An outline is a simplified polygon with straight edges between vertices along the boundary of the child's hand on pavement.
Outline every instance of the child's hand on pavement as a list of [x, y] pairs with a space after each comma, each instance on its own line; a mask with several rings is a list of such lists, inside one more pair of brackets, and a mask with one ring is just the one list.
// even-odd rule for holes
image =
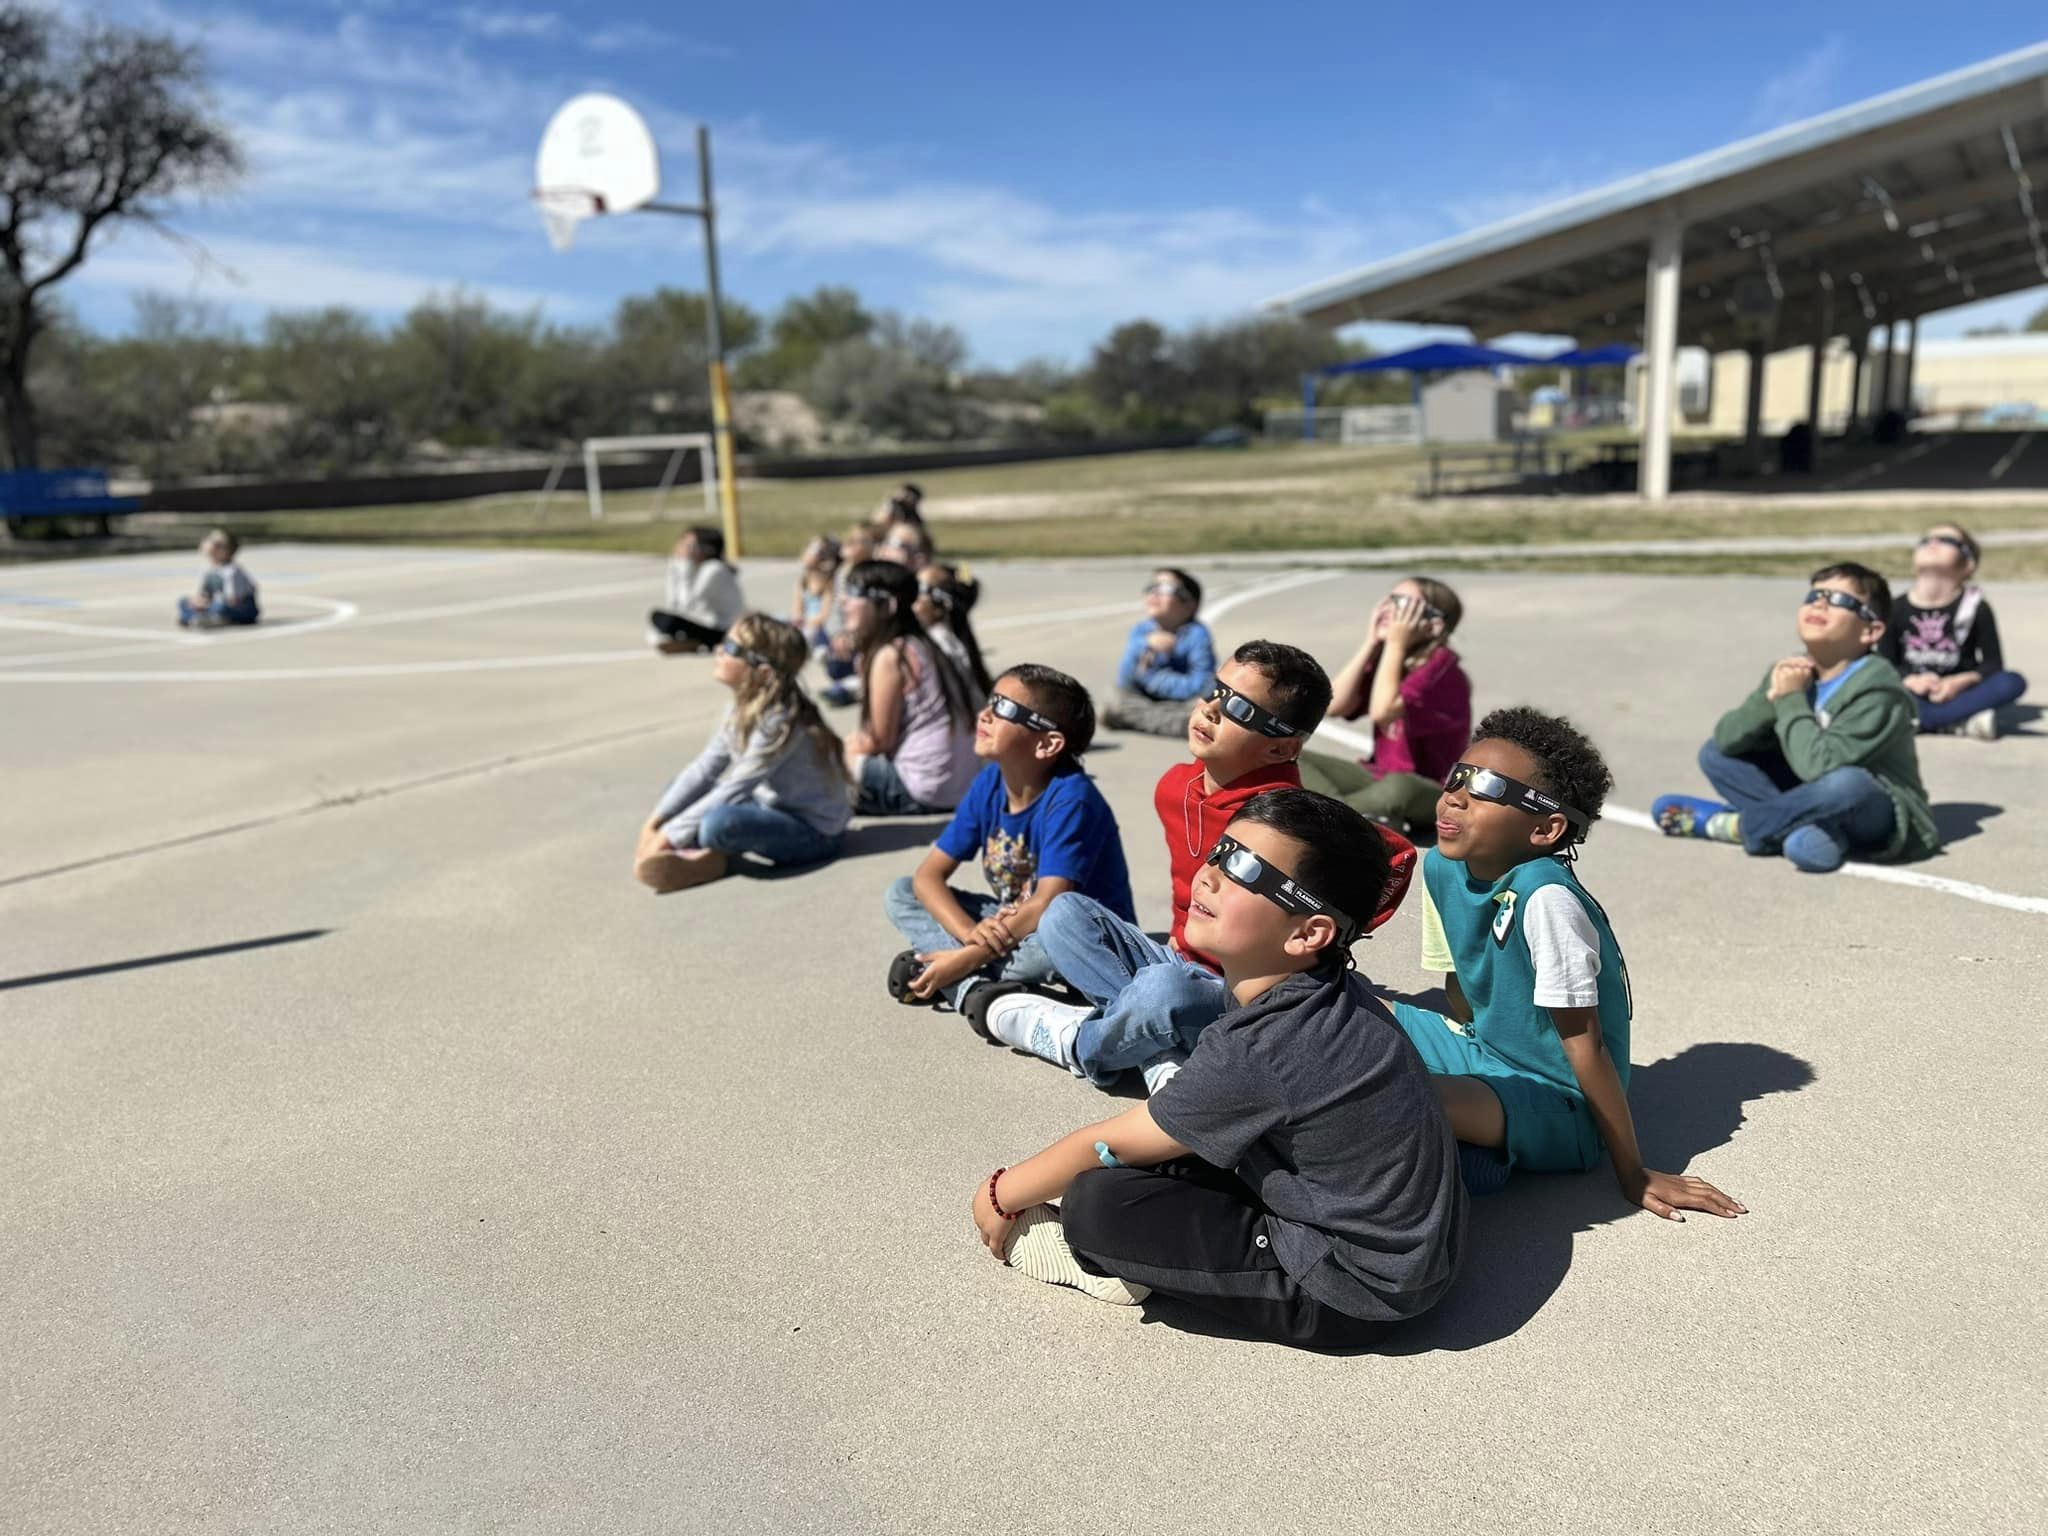
[[1674, 1175], [1644, 1168], [1637, 1188], [1623, 1183], [1624, 1193], [1635, 1203], [1661, 1217], [1682, 1222], [1681, 1210], [1697, 1210], [1728, 1218], [1746, 1214], [1746, 1208], [1707, 1181], [1694, 1176]]
[[978, 1182], [971, 1206], [971, 1211], [980, 1239], [997, 1260], [1006, 1262], [1006, 1250], [1012, 1234], [1014, 1223], [995, 1211], [989, 1195], [989, 1180]]
[[990, 958], [989, 953], [978, 945], [920, 954], [916, 957], [926, 966], [909, 984], [909, 990], [920, 999], [928, 1000], [982, 968]]
[[1801, 655], [1783, 659], [1774, 665], [1767, 697], [1772, 700], [1793, 693], [1802, 691], [1814, 678], [1817, 669], [1810, 657]]

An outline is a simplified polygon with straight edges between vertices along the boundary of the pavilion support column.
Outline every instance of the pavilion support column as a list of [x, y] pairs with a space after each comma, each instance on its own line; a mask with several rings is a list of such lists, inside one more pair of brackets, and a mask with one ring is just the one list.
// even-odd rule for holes
[[1646, 378], [1639, 469], [1639, 489], [1644, 502], [1659, 503], [1666, 499], [1670, 488], [1672, 407], [1675, 389], [1678, 307], [1683, 225], [1674, 212], [1661, 215], [1652, 234], [1646, 277], [1644, 344]]
[[1878, 371], [1877, 385], [1872, 408], [1873, 419], [1881, 419], [1891, 403], [1892, 368], [1896, 325], [1889, 318], [1883, 327], [1884, 341]]
[[1817, 332], [1811, 344], [1808, 397], [1806, 417], [1810, 441], [1808, 471], [1817, 471], [1821, 464], [1823, 439], [1822, 404], [1827, 352], [1832, 326], [1832, 288], [1824, 278], [1821, 293], [1821, 310]]
[[1919, 361], [1919, 315], [1913, 315], [1913, 340], [1907, 344], [1907, 375], [1898, 388], [1898, 408], [1907, 414], [1907, 422], [1913, 421], [1913, 370]]
[[1846, 436], [1854, 436], [1858, 433], [1863, 415], [1861, 401], [1868, 344], [1867, 327], [1860, 326], [1852, 342], [1852, 374], [1849, 393], [1847, 422], [1845, 432]]
[[1745, 445], [1753, 466], [1757, 461], [1761, 446], [1763, 394], [1767, 353], [1761, 345], [1751, 346], [1747, 353], [1747, 385], [1745, 415]]

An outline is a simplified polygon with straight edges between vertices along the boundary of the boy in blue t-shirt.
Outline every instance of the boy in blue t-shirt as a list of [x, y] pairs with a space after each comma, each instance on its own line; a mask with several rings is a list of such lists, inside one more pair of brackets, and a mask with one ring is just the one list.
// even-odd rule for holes
[[1469, 1183], [1488, 1186], [1516, 1165], [1545, 1172], [1590, 1170], [1606, 1150], [1625, 1197], [1667, 1219], [1691, 1208], [1733, 1217], [1746, 1209], [1703, 1179], [1648, 1170], [1642, 1163], [1626, 1095], [1632, 1004], [1625, 965], [1603, 909], [1578, 882], [1570, 863], [1613, 782], [1596, 748], [1569, 721], [1522, 707], [1488, 714], [1438, 800], [1435, 847], [1422, 860], [1426, 900], [1423, 966], [1445, 972], [1448, 1015], [1397, 1002], [1393, 1012], [1431, 1072], [1457, 1139], [1497, 1156], [1463, 1156]]
[[[1047, 906], [1063, 891], [1079, 891], [1135, 924], [1129, 877], [1115, 816], [1079, 762], [1094, 734], [1095, 715], [1087, 690], [1072, 677], [1048, 667], [1025, 663], [1001, 674], [976, 721], [975, 753], [987, 762], [914, 876], [897, 880], [887, 893], [887, 914], [912, 947], [892, 961], [887, 986], [897, 1001], [914, 1005], [946, 1000], [976, 1023], [994, 996], [1059, 979], [1034, 934]], [[979, 858], [991, 894], [961, 892], [947, 883], [963, 861]]]
[[1107, 728], [1184, 738], [1193, 704], [1207, 693], [1215, 680], [1217, 666], [1211, 633], [1197, 617], [1202, 595], [1200, 583], [1186, 571], [1174, 567], [1156, 570], [1144, 593], [1146, 615], [1131, 630], [1118, 671], [1115, 691], [1102, 717]]

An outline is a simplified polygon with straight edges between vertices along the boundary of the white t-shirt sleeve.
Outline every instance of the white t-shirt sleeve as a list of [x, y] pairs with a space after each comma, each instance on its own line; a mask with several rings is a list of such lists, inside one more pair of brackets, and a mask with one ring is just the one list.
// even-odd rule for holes
[[1530, 950], [1535, 976], [1532, 1002], [1547, 1008], [1580, 1008], [1597, 1006], [1601, 962], [1599, 937], [1583, 905], [1562, 885], [1550, 884], [1539, 887], [1524, 901], [1520, 924]]
[[1422, 970], [1449, 973], [1455, 973], [1455, 960], [1449, 945], [1440, 915], [1430, 895], [1426, 882], [1418, 880], [1415, 884], [1422, 894], [1423, 906], [1422, 912], [1423, 926], [1420, 962]]

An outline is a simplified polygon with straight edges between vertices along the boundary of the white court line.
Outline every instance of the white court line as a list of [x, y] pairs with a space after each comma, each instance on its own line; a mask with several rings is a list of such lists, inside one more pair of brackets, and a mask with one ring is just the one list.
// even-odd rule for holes
[[42, 671], [13, 676], [0, 675], [0, 682], [33, 683], [221, 683], [296, 680], [356, 679], [519, 670], [544, 667], [596, 665], [661, 659], [650, 649], [642, 647], [629, 650], [551, 654], [542, 656], [458, 659], [441, 661], [302, 668], [273, 668], [109, 671]]
[[2029, 447], [2035, 435], [2032, 431], [2021, 435], [2014, 445], [1993, 467], [1989, 473], [1989, 478], [1994, 481], [2001, 479], [2004, 475]]
[[168, 634], [161, 628], [146, 630], [130, 627], [101, 626], [15, 618], [0, 618], [0, 629], [82, 636], [94, 636], [129, 639], [142, 638], [159, 644], [202, 645], [207, 643], [205, 637], [187, 632]]
[[[1008, 615], [976, 625], [977, 633], [1126, 614], [1136, 617], [1141, 612], [1134, 602], [1125, 600], [1071, 609]], [[1224, 595], [1207, 604], [1200, 615], [1205, 619], [1220, 617], [1247, 602], [1296, 587], [1329, 580], [1348, 573], [1344, 571], [1318, 570], [1267, 580]]]
[[[391, 677], [508, 670], [561, 665], [588, 665], [645, 658], [653, 653], [644, 650], [570, 653], [536, 657], [502, 657], [371, 665], [339, 665], [330, 667], [163, 670], [27, 671], [27, 663], [81, 655], [110, 657], [138, 652], [154, 654], [158, 647], [111, 647], [100, 651], [45, 653], [0, 661], [0, 682], [240, 682]], [[540, 594], [530, 594], [403, 611], [357, 619], [352, 629], [503, 610], [646, 588], [645, 578]], [[1219, 618], [1242, 604], [1302, 586], [1332, 580], [1344, 571], [1295, 572], [1255, 583], [1217, 599], [1205, 612]], [[1056, 613], [1018, 615], [983, 626], [990, 629], [1132, 613], [1135, 605], [1127, 601]], [[311, 624], [272, 632], [278, 636], [319, 627]], [[296, 600], [333, 602], [300, 593]], [[261, 638], [239, 634], [220, 639]]]
[[[2048, 915], [2048, 898], [2017, 895], [1973, 883], [1902, 868], [1851, 861], [1842, 865], [1836, 874], [1933, 891], [1990, 906], [2037, 915]], [[1602, 808], [1601, 820], [1664, 836], [1649, 814], [1633, 808], [1609, 804]], [[1315, 733], [1360, 754], [1372, 746], [1371, 738], [1339, 725], [1325, 724]]]
[[[25, 669], [51, 662], [88, 658], [159, 654], [175, 645], [219, 646], [238, 643], [247, 639], [316, 632], [353, 620], [359, 609], [352, 603], [308, 593], [287, 593], [282, 603], [313, 605], [328, 610], [321, 617], [270, 629], [218, 631], [202, 634], [117, 631], [121, 633], [147, 633], [153, 637], [150, 643], [26, 653], [17, 655], [0, 655], [0, 681], [10, 680], [9, 668]], [[80, 626], [44, 625], [68, 633], [88, 634], [95, 632]], [[18, 621], [0, 621], [4, 625]]]

